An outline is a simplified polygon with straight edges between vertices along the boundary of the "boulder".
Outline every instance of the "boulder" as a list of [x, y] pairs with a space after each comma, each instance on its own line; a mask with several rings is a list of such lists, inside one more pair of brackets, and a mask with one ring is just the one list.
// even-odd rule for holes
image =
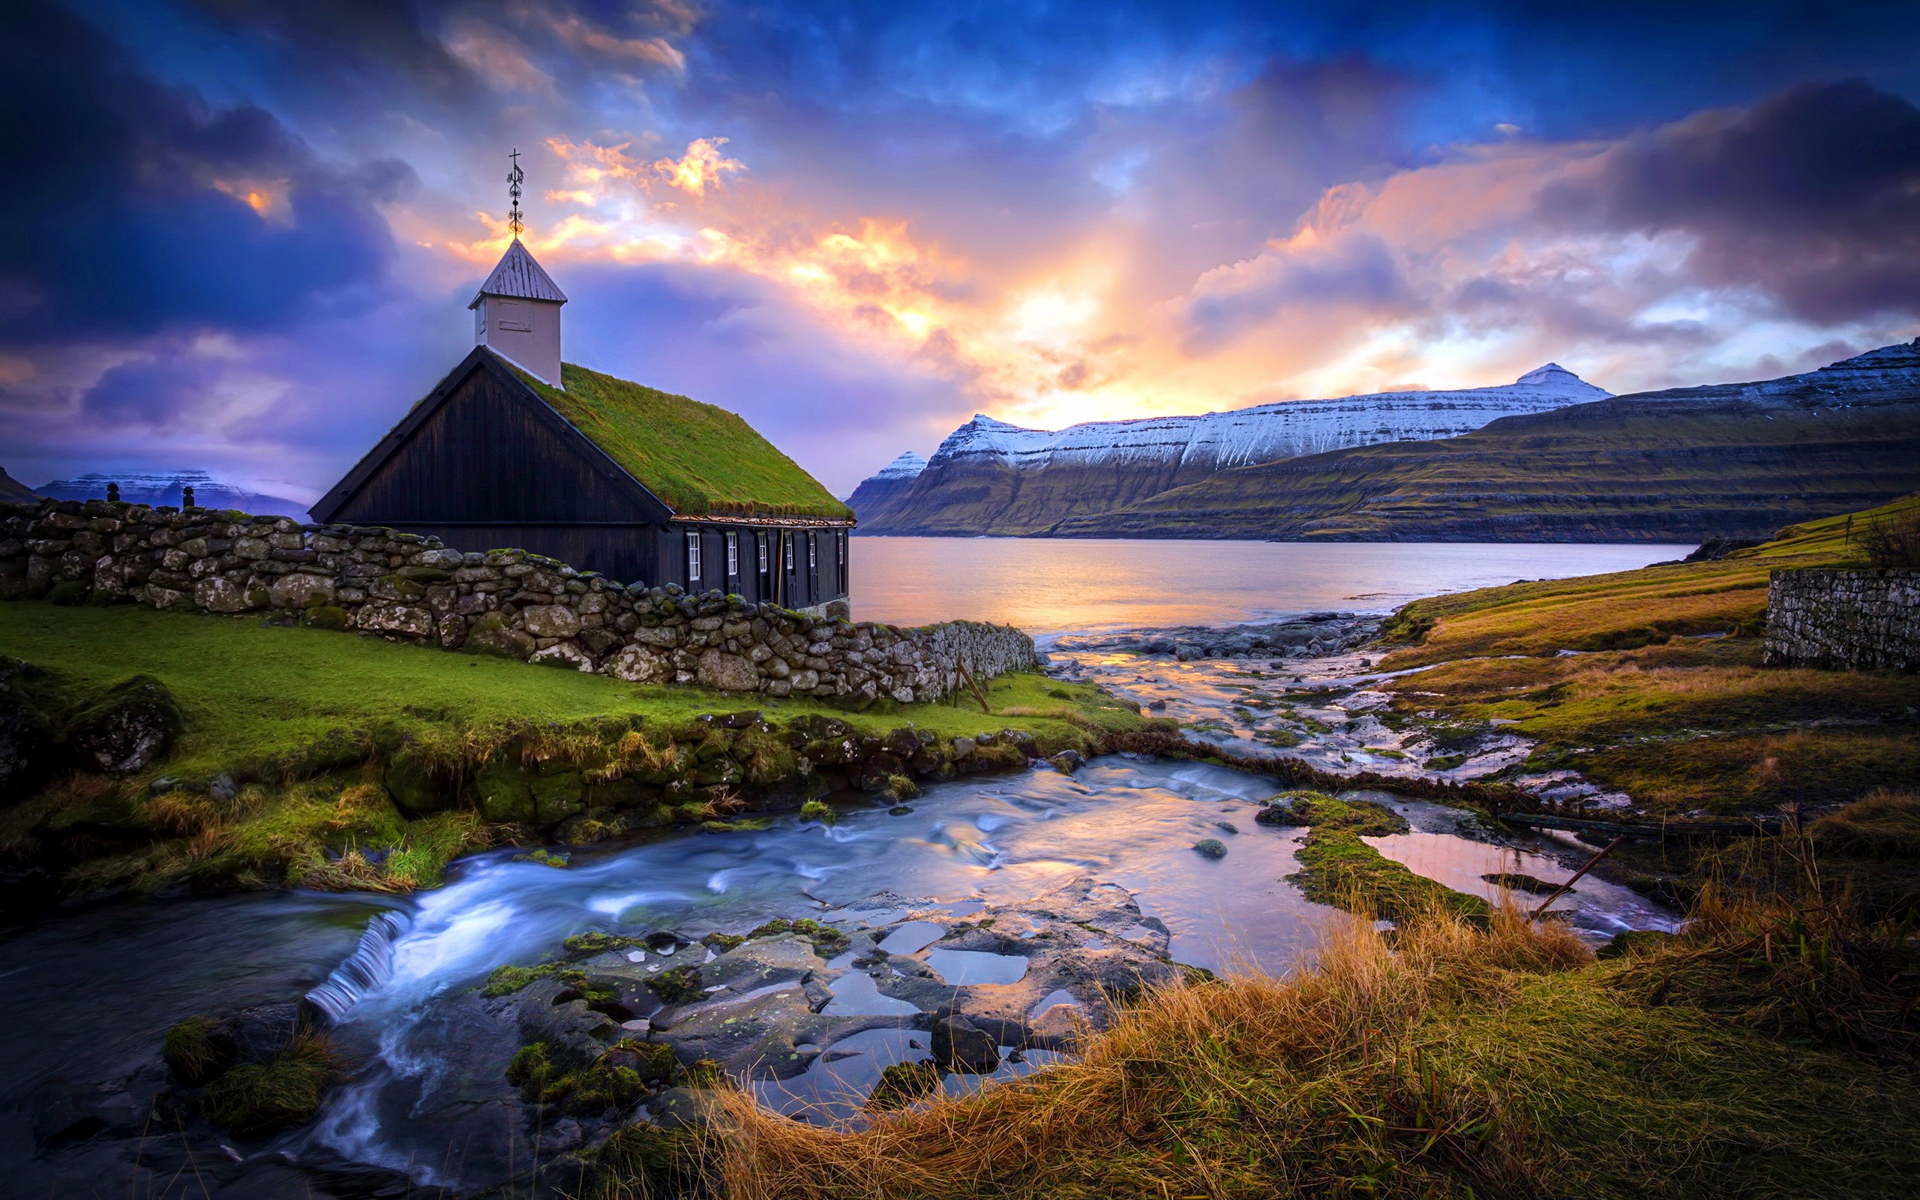
[[151, 676], [138, 675], [114, 687], [74, 718], [70, 741], [88, 763], [110, 774], [132, 774], [160, 759], [172, 746], [182, 727], [180, 710], [165, 686]]
[[717, 649], [708, 649], [700, 655], [697, 671], [700, 686], [726, 691], [752, 691], [758, 687], [758, 672], [752, 663], [746, 658]]
[[673, 675], [671, 653], [654, 651], [643, 645], [629, 645], [617, 653], [606, 665], [606, 674], [623, 681], [646, 684], [664, 682]]
[[336, 589], [332, 580], [320, 576], [296, 573], [278, 577], [268, 586], [268, 601], [275, 609], [305, 609], [333, 604], [336, 597]]
[[434, 636], [436, 627], [432, 612], [424, 607], [405, 605], [386, 600], [374, 600], [362, 607], [357, 616], [356, 625], [364, 630], [424, 638]]
[[522, 624], [527, 632], [536, 638], [571, 638], [581, 630], [579, 615], [571, 608], [565, 605], [533, 605], [522, 612]]
[[534, 639], [526, 633], [511, 627], [506, 616], [494, 611], [481, 616], [468, 632], [463, 647], [467, 652], [515, 659], [525, 661], [535, 650]]
[[571, 641], [562, 641], [535, 652], [527, 659], [531, 663], [590, 673], [595, 669], [593, 659], [581, 646]]
[[998, 1067], [1000, 1059], [995, 1039], [956, 1011], [939, 1014], [934, 1020], [931, 1033], [931, 1050], [934, 1062], [944, 1069], [954, 1073], [975, 1074], [989, 1073]]
[[199, 580], [194, 586], [194, 603], [200, 608], [210, 612], [231, 613], [244, 611], [255, 606], [256, 597], [243, 586], [225, 578], [215, 576]]

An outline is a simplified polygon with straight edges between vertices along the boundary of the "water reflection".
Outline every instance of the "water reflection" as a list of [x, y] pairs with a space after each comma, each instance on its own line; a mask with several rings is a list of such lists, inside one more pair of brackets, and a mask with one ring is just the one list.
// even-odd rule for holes
[[920, 538], [856, 538], [852, 547], [852, 597], [857, 618], [912, 626], [962, 616], [1018, 626], [1036, 635], [1075, 630], [1237, 623], [1317, 610], [1386, 611], [1419, 597], [1512, 582], [1632, 569], [1686, 555], [1692, 545], [1469, 543], [1329, 543], [1105, 539]]

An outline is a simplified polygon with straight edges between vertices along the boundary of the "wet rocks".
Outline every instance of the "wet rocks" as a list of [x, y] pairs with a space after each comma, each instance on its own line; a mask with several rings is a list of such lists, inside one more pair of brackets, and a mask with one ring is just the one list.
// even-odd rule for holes
[[1061, 639], [1057, 646], [1060, 650], [1121, 652], [1169, 656], [1181, 662], [1221, 659], [1307, 658], [1344, 652], [1370, 641], [1379, 631], [1381, 618], [1351, 613], [1324, 612], [1307, 614], [1286, 622], [1217, 628], [1195, 627], [1141, 630]]
[[1218, 860], [1224, 858], [1228, 852], [1226, 846], [1218, 839], [1208, 838], [1195, 843], [1192, 849], [1202, 857], [1207, 859]]

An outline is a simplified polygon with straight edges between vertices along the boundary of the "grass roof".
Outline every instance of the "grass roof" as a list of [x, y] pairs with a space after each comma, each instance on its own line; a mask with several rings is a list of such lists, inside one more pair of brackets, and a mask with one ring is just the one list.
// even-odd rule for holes
[[562, 364], [563, 392], [520, 371], [523, 380], [612, 459], [679, 514], [805, 517], [852, 521], [853, 512], [739, 416], [718, 407], [569, 364]]

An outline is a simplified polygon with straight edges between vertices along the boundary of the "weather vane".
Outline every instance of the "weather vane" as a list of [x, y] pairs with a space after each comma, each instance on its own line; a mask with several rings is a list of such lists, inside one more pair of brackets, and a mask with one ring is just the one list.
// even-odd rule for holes
[[519, 153], [517, 147], [511, 154], [512, 168], [508, 176], [510, 199], [509, 227], [516, 240], [522, 232], [524, 225], [519, 205], [524, 175], [517, 161]]

